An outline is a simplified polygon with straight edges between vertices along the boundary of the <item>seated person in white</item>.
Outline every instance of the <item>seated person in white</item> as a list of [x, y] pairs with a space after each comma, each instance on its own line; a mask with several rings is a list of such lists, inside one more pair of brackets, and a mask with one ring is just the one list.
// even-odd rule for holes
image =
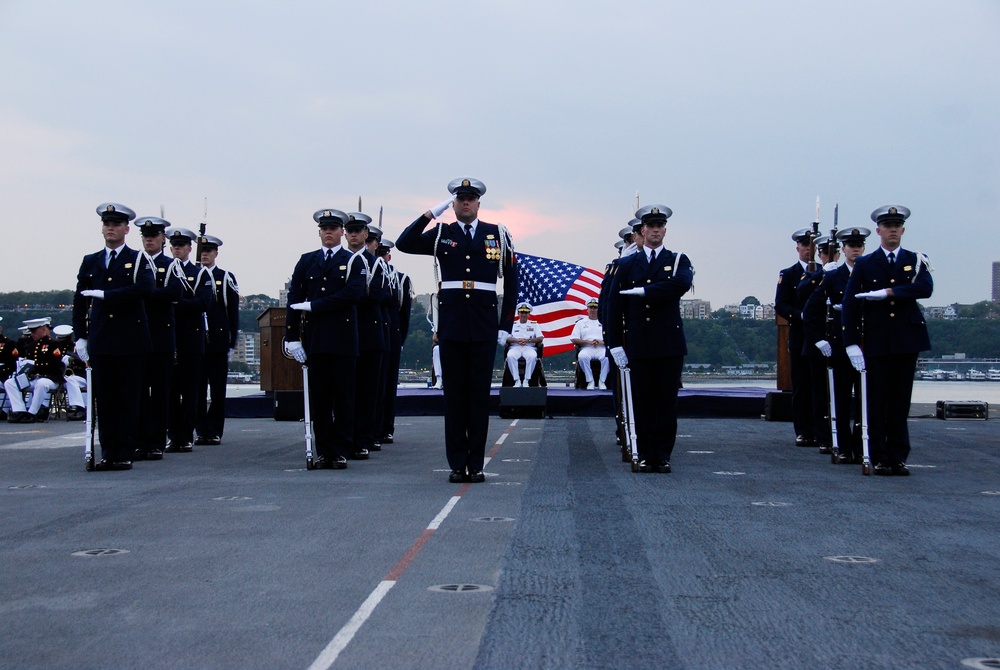
[[[597, 299], [591, 299], [587, 304], [588, 316], [580, 319], [575, 325], [571, 338], [573, 344], [581, 347], [578, 356], [578, 363], [585, 377], [588, 389], [606, 389], [606, 381], [609, 371], [609, 362], [603, 339], [603, 331], [602, 326], [598, 320], [598, 303]], [[591, 364], [592, 360], [600, 360], [600, 373], [599, 384], [595, 386]]]
[[433, 345], [432, 350], [432, 362], [435, 381], [433, 388], [442, 390], [443, 386], [442, 372], [440, 356], [440, 349], [436, 332], [432, 333], [432, 341]]
[[86, 377], [86, 365], [75, 353], [73, 343], [69, 340], [72, 333], [72, 326], [66, 325], [57, 325], [52, 330], [52, 335], [59, 342], [64, 353], [63, 362], [66, 367], [64, 380], [68, 406], [67, 413], [67, 419], [71, 421], [80, 421], [86, 418], [85, 404], [82, 391], [87, 390]]
[[[514, 387], [522, 387], [527, 386], [536, 365], [538, 356], [536, 346], [543, 341], [542, 331], [538, 323], [527, 320], [532, 308], [527, 302], [522, 302], [517, 306], [518, 320], [514, 322], [510, 335], [507, 340], [509, 346], [506, 361], [514, 380]], [[525, 361], [525, 376], [522, 381], [519, 375], [518, 362], [522, 357]]]
[[[11, 406], [10, 422], [15, 423], [43, 422], [48, 418], [50, 395], [63, 379], [64, 370], [63, 355], [58, 345], [51, 337], [50, 317], [37, 318], [24, 321], [30, 335], [24, 357], [19, 359], [17, 370], [4, 384], [5, 390]], [[23, 391], [32, 390], [30, 407], [26, 406]]]

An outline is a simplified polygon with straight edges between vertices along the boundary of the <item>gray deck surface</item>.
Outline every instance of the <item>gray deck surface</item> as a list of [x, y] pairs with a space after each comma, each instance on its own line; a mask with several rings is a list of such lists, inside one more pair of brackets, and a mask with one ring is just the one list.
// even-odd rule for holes
[[[440, 417], [401, 417], [394, 444], [343, 471], [305, 471], [302, 424], [259, 419], [228, 419], [223, 444], [136, 465], [131, 472], [85, 473], [82, 423], [0, 426], [0, 668], [303, 668], [440, 668], [960, 668], [962, 659], [1000, 657], [1000, 433], [992, 421], [911, 420], [911, 478], [862, 477], [859, 466], [833, 466], [813, 449], [795, 448], [790, 424], [743, 419], [682, 419], [672, 475], [632, 474], [615, 447], [609, 418], [492, 419], [486, 484], [448, 485]], [[380, 585], [388, 590], [351, 637], [342, 631]], [[122, 549], [118, 555], [74, 556], [74, 551]], [[435, 591], [432, 586], [465, 584], [488, 588]], [[455, 503], [436, 530], [427, 528], [451, 501]]]

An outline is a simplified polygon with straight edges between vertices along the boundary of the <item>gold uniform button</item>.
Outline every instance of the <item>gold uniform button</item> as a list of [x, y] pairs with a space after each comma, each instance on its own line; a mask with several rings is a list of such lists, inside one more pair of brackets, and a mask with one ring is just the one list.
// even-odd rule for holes
[[895, 314], [894, 313], [890, 313], [890, 317], [895, 317]]
[[325, 290], [325, 287], [321, 287], [321, 291], [325, 292], [326, 288]]
[[472, 271], [471, 270], [470, 268], [466, 268], [466, 271], [467, 273]]
[[467, 298], [470, 298], [470, 294], [465, 294], [466, 299]]
[[651, 320], [650, 317], [647, 317], [646, 320], [648, 322], [652, 321]]
[[647, 279], [646, 282], [647, 283], [651, 283], [651, 279]]
[[466, 255], [466, 259], [469, 260], [471, 259], [471, 256], [470, 255]]

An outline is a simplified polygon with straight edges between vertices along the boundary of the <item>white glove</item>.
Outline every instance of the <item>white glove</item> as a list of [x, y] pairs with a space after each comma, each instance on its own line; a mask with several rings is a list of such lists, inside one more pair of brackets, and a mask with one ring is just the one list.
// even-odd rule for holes
[[506, 344], [508, 340], [511, 336], [509, 332], [503, 330], [499, 330], [497, 340], [498, 344], [502, 346]]
[[644, 296], [645, 294], [645, 287], [638, 287], [636, 288], [619, 291], [621, 295], [625, 295]]
[[872, 300], [876, 301], [885, 299], [888, 295], [887, 289], [880, 289], [878, 290], [856, 294], [856, 298]]
[[623, 348], [624, 347], [615, 347], [610, 350], [612, 357], [619, 368], [625, 368], [628, 364], [628, 358]]
[[65, 366], [69, 366], [71, 359], [69, 355], [64, 355], [62, 359], [62, 361]]
[[839, 267], [838, 263], [834, 261], [826, 263], [823, 267], [823, 271], [827, 272], [835, 270]]
[[307, 301], [304, 302], [296, 303], [289, 305], [290, 309], [307, 312], [311, 312], [311, 302]]
[[75, 350], [78, 357], [85, 362], [89, 362], [89, 356], [87, 348], [87, 339], [80, 339], [75, 342]]
[[435, 206], [430, 210], [433, 216], [433, 218], [437, 218], [457, 199], [457, 195], [453, 194], [451, 197]]
[[828, 341], [824, 340], [821, 340], [815, 343], [815, 345], [821, 352], [825, 357], [830, 357], [832, 354], [832, 348]]
[[82, 296], [98, 299], [103, 299], [105, 294], [104, 290], [94, 289], [80, 291]]
[[842, 304], [833, 304], [832, 306], [833, 310], [838, 311], [838, 312], [842, 311]]
[[288, 354], [292, 356], [295, 360], [301, 364], [305, 364], [306, 360], [306, 354], [300, 341], [293, 341], [291, 342], [286, 342], [285, 346]]
[[865, 370], [865, 363], [862, 351], [858, 345], [851, 345], [846, 348], [846, 352], [852, 365], [857, 371], [862, 372]]
[[34, 366], [35, 361], [30, 359], [19, 359], [18, 368], [22, 369], [29, 366]]

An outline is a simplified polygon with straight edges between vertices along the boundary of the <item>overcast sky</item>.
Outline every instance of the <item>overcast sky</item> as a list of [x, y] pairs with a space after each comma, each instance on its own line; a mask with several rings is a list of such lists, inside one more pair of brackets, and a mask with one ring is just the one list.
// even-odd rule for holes
[[[988, 300], [1000, 218], [1000, 4], [993, 0], [839, 0], [835, 2], [620, 1], [616, 2], [228, 2], [71, 2], [0, 0], [0, 161], [4, 242], [0, 257], [0, 291], [72, 289], [81, 257], [102, 247], [96, 205], [112, 200], [179, 225], [196, 230], [208, 200], [208, 232], [224, 240], [218, 264], [236, 274], [243, 293], [278, 295], [301, 253], [320, 246], [311, 213], [323, 207], [356, 210], [359, 195], [371, 216], [383, 205], [386, 236], [392, 240], [417, 216], [447, 196], [446, 185], [453, 177], [474, 176], [487, 184], [480, 218], [510, 227], [518, 250], [603, 269], [636, 202], [672, 207], [665, 245], [688, 253], [697, 272], [692, 297], [710, 300], [714, 309], [751, 295], [772, 303], [778, 270], [795, 261], [792, 231], [812, 224], [819, 195], [823, 230], [832, 226], [834, 202], [840, 202], [840, 226], [869, 226], [871, 210], [888, 203], [911, 208], [903, 245], [930, 254], [936, 290], [928, 305]], [[396, 253], [392, 262], [413, 276], [417, 293], [432, 291], [431, 259]], [[141, 248], [134, 226], [126, 241]]]

